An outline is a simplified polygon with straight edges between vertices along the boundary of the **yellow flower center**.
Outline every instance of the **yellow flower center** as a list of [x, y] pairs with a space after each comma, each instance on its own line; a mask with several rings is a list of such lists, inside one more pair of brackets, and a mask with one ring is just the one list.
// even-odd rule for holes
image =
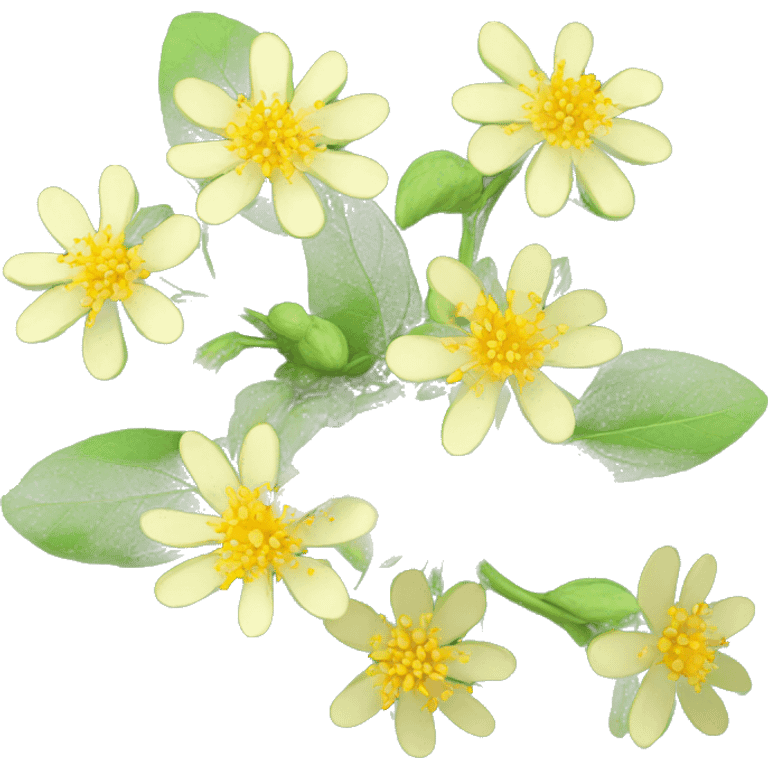
[[[275, 93], [272, 102], [268, 107], [266, 94], [262, 91], [262, 98], [255, 104], [242, 94], [238, 96], [236, 118], [226, 126], [225, 134], [229, 139], [228, 148], [244, 160], [236, 169], [240, 175], [250, 160], [258, 164], [264, 176], [268, 178], [275, 169], [279, 169], [288, 180], [295, 171], [294, 163], [298, 160], [307, 165], [311, 163], [315, 155], [326, 148], [315, 146], [314, 139], [320, 131], [319, 127], [306, 128], [301, 126], [302, 121], [314, 110], [307, 109], [294, 114], [288, 102], [281, 101]], [[322, 100], [314, 103], [315, 111], [325, 106]]]
[[[606, 136], [612, 124], [611, 117], [618, 113], [611, 100], [605, 97], [600, 89], [601, 84], [593, 74], [583, 75], [577, 80], [563, 77], [565, 60], [560, 60], [557, 65], [550, 82], [543, 73], [531, 70], [530, 74], [539, 81], [535, 92], [523, 84], [518, 89], [532, 97], [532, 101], [523, 105], [534, 129], [541, 133], [549, 144], [566, 149], [573, 147], [583, 150], [592, 144], [592, 136]], [[509, 135], [520, 128], [521, 124], [512, 124], [504, 129]]]
[[698, 603], [693, 606], [690, 613], [676, 604], [669, 608], [670, 623], [664, 630], [657, 644], [658, 649], [664, 654], [662, 661], [669, 669], [668, 679], [677, 681], [682, 675], [699, 693], [708, 673], [717, 668], [714, 661], [717, 646], [727, 646], [728, 642], [723, 638], [717, 643], [712, 643], [710, 634], [716, 630], [715, 626], [709, 624], [704, 620], [713, 613], [706, 603]]
[[58, 256], [58, 261], [80, 270], [66, 286], [67, 291], [81, 285], [87, 294], [81, 301], [81, 305], [90, 309], [85, 325], [91, 327], [105, 300], [123, 301], [132, 295], [135, 280], [149, 277], [150, 271], [140, 268], [144, 261], [139, 257], [140, 245], [127, 249], [123, 246], [125, 232], [113, 236], [110, 224], [103, 230], [74, 240], [75, 248], [63, 255]]
[[231, 486], [225, 489], [230, 506], [222, 513], [222, 521], [207, 523], [226, 536], [218, 552], [220, 556], [215, 569], [228, 574], [220, 589], [227, 589], [235, 579], [240, 578], [247, 582], [262, 576], [271, 568], [280, 580], [282, 567], [296, 568], [299, 564], [294, 555], [301, 550], [301, 540], [290, 533], [294, 515], [288, 516], [288, 507], [284, 507], [279, 517], [271, 505], [272, 489], [268, 483], [253, 490], [240, 486], [236, 492]]
[[[404, 614], [398, 617], [396, 625], [390, 625], [389, 638], [375, 636], [369, 641], [374, 650], [368, 656], [375, 662], [366, 671], [368, 676], [376, 678], [375, 685], [381, 686], [382, 709], [389, 709], [402, 692], [415, 691], [425, 696], [425, 707], [434, 712], [438, 704], [437, 695], [444, 701], [450, 697], [456, 687], [464, 687], [471, 693], [473, 688], [458, 683], [446, 681], [448, 669], [444, 661], [456, 658], [456, 651], [449, 647], [440, 647], [439, 637], [440, 628], [430, 626], [432, 614], [422, 614], [416, 627], [410, 616]], [[465, 664], [469, 659], [469, 653], [459, 653], [459, 659]]]
[[546, 326], [546, 311], [541, 309], [542, 298], [533, 292], [529, 293], [530, 308], [517, 316], [511, 309], [516, 291], [508, 291], [506, 295], [509, 307], [503, 313], [493, 298], [480, 292], [474, 310], [470, 311], [466, 304], [460, 303], [456, 309], [456, 315], [470, 320], [470, 333], [465, 337], [452, 337], [443, 339], [444, 346], [453, 352], [464, 349], [471, 353], [472, 359], [460, 367], [447, 378], [448, 384], [460, 381], [469, 370], [477, 377], [473, 386], [480, 394], [483, 380], [502, 381], [514, 375], [521, 387], [535, 379], [534, 372], [544, 363], [547, 353], [558, 346], [557, 336], [566, 333], [568, 325]]

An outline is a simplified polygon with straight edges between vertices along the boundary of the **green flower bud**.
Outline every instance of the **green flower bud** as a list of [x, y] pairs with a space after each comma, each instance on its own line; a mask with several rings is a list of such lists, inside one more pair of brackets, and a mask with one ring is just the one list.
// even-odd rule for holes
[[302, 339], [310, 328], [311, 318], [301, 306], [292, 302], [284, 302], [273, 307], [268, 314], [268, 324], [274, 332], [294, 341], [298, 341]]
[[308, 366], [325, 371], [337, 371], [344, 367], [348, 361], [349, 353], [346, 338], [338, 327], [332, 323], [319, 317], [312, 316], [309, 318], [310, 326], [297, 346], [297, 350]]

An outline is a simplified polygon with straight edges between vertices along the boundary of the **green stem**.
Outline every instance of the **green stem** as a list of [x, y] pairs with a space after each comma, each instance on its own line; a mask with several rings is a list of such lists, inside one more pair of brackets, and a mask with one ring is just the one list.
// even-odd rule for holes
[[274, 348], [280, 348], [280, 345], [278, 341], [273, 339], [267, 339], [260, 337], [254, 337], [241, 334], [238, 334], [238, 341], [245, 346], [253, 347]]

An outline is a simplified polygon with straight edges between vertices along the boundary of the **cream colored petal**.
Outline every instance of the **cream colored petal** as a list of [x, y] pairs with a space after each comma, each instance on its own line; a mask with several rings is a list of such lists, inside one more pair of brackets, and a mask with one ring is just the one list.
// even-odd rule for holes
[[301, 172], [295, 172], [290, 180], [286, 179], [280, 171], [274, 170], [270, 178], [272, 182], [275, 211], [281, 226], [288, 234], [302, 238], [314, 236], [321, 230], [325, 222], [325, 216], [322, 205], [318, 196], [311, 184]]
[[427, 278], [429, 286], [442, 296], [455, 305], [463, 303], [472, 311], [476, 306], [479, 294], [483, 291], [483, 286], [475, 275], [464, 265], [456, 259], [441, 256], [432, 260], [427, 269]]
[[631, 213], [634, 207], [634, 192], [627, 178], [615, 162], [598, 147], [594, 144], [583, 151], [575, 151], [572, 156], [577, 178], [594, 205], [609, 219], [624, 219]]
[[338, 640], [348, 646], [370, 654], [373, 647], [371, 641], [375, 636], [387, 637], [390, 630], [390, 625], [381, 614], [376, 613], [373, 608], [364, 603], [350, 599], [347, 611], [340, 618], [323, 621], [325, 628]]
[[755, 611], [754, 603], [749, 598], [736, 596], [709, 604], [713, 614], [707, 619], [707, 623], [717, 627], [717, 631], [714, 635], [718, 640], [721, 636], [729, 639], [746, 627], [752, 621]]
[[225, 580], [226, 574], [215, 569], [215, 564], [219, 558], [218, 550], [185, 561], [166, 572], [159, 578], [155, 586], [155, 594], [159, 602], [168, 607], [183, 607], [193, 604], [217, 591]]
[[614, 106], [620, 110], [625, 111], [652, 103], [660, 97], [663, 87], [661, 79], [653, 73], [645, 70], [634, 68], [629, 68], [618, 73], [604, 83], [601, 89], [604, 95], [612, 101]]
[[448, 676], [468, 684], [472, 684], [479, 681], [497, 681], [507, 679], [514, 671], [516, 667], [516, 660], [513, 654], [504, 647], [491, 643], [480, 641], [462, 641], [453, 646], [457, 658], [446, 661], [448, 669]]
[[239, 471], [242, 484], [248, 488], [255, 489], [267, 482], [273, 490], [275, 490], [280, 457], [280, 450], [279, 439], [273, 427], [266, 422], [253, 427], [245, 436], [239, 455]]
[[81, 306], [80, 302], [85, 296], [85, 291], [78, 287], [69, 292], [64, 285], [59, 285], [46, 291], [24, 310], [17, 322], [16, 329], [17, 335], [21, 341], [28, 343], [35, 343], [50, 340], [63, 332], [89, 311], [88, 307]]
[[244, 634], [249, 637], [255, 637], [263, 635], [270, 627], [273, 616], [273, 580], [271, 572], [260, 576], [249, 582], [244, 582], [239, 603], [238, 614], [239, 625]]
[[486, 598], [485, 591], [479, 583], [469, 582], [457, 585], [435, 609], [432, 625], [440, 628], [440, 645], [447, 645], [462, 637], [481, 621], [485, 613], [486, 607]]
[[610, 631], [599, 635], [592, 640], [587, 649], [588, 660], [593, 670], [599, 675], [609, 678], [619, 678], [639, 674], [661, 659], [661, 654], [657, 647], [657, 637], [647, 632]]
[[541, 297], [546, 290], [551, 270], [551, 255], [544, 247], [538, 244], [532, 244], [523, 248], [516, 256], [509, 273], [506, 290], [516, 292], [524, 301], [524, 310], [529, 307], [528, 296], [531, 291]]
[[180, 310], [171, 300], [155, 288], [145, 284], [134, 284], [132, 295], [123, 301], [123, 305], [129, 317], [139, 332], [151, 341], [165, 344], [174, 342], [180, 337], [183, 331], [183, 320]]
[[674, 706], [676, 686], [674, 682], [666, 679], [669, 671], [665, 665], [656, 665], [651, 668], [642, 681], [634, 700], [629, 715], [629, 728], [630, 736], [637, 745], [644, 748], [651, 746], [663, 733], [666, 728]]
[[553, 72], [557, 67], [559, 61], [565, 60], [565, 67], [563, 75], [566, 79], [571, 78], [578, 80], [584, 72], [593, 48], [593, 35], [587, 27], [577, 22], [573, 22], [563, 27], [558, 36], [555, 48]]
[[433, 599], [424, 573], [420, 570], [412, 569], [400, 573], [392, 581], [390, 592], [390, 600], [396, 622], [402, 614], [409, 616], [414, 622], [418, 622], [421, 614], [431, 614], [433, 610]]
[[638, 588], [638, 602], [645, 616], [652, 631], [659, 637], [668, 625], [668, 610], [675, 602], [675, 595], [680, 565], [679, 555], [676, 549], [670, 546], [665, 546], [654, 551], [645, 565], [640, 578]]
[[531, 97], [523, 92], [505, 83], [484, 83], [465, 86], [454, 93], [452, 101], [453, 108], [463, 118], [472, 122], [484, 124], [493, 123], [505, 124], [528, 120], [528, 113], [523, 109], [523, 105], [531, 101]]
[[203, 127], [216, 131], [223, 131], [229, 123], [234, 120], [237, 110], [237, 102], [233, 98], [217, 85], [197, 78], [187, 78], [180, 81], [175, 85], [173, 94], [176, 104], [182, 113], [191, 121]]
[[752, 687], [752, 683], [746, 669], [737, 661], [723, 652], [717, 651], [714, 662], [717, 668], [707, 674], [706, 682], [711, 685], [726, 690], [742, 694], [748, 693]]
[[48, 252], [27, 252], [12, 256], [4, 265], [3, 274], [6, 279], [20, 286], [28, 288], [47, 288], [70, 281], [77, 272], [69, 264], [58, 261], [60, 254]]
[[330, 716], [333, 723], [340, 727], [354, 727], [366, 721], [382, 710], [382, 700], [380, 690], [374, 687], [373, 679], [363, 672], [352, 680], [348, 686], [335, 698], [330, 707]]
[[485, 706], [464, 689], [455, 688], [452, 695], [445, 701], [438, 699], [438, 705], [443, 714], [457, 726], [469, 734], [480, 737], [490, 736], [496, 726], [492, 715]]
[[292, 58], [288, 47], [278, 36], [271, 33], [261, 33], [253, 41], [250, 52], [250, 67], [252, 94], [252, 100], [264, 92], [271, 103], [273, 95], [277, 96], [283, 102], [291, 96], [289, 92], [292, 88]]
[[259, 167], [253, 162], [247, 162], [241, 174], [235, 169], [228, 172], [208, 184], [200, 193], [197, 200], [196, 210], [199, 218], [209, 224], [220, 224], [229, 220], [246, 207], [255, 199], [264, 181], [264, 177]]
[[446, 377], [462, 365], [472, 359], [471, 353], [463, 349], [453, 352], [446, 348], [440, 338], [418, 335], [406, 335], [393, 340], [388, 347], [386, 354], [387, 365], [398, 378], [408, 381], [425, 381]]
[[296, 163], [297, 169], [315, 177], [342, 194], [361, 199], [370, 199], [381, 193], [388, 183], [388, 175], [384, 168], [377, 162], [367, 157], [348, 152], [328, 149], [314, 157], [310, 164]]
[[677, 687], [677, 693], [681, 706], [691, 723], [704, 734], [714, 736], [724, 733], [728, 725], [728, 715], [724, 703], [720, 697], [710, 685], [702, 685], [698, 694], [693, 687], [681, 678]]
[[170, 148], [167, 153], [166, 159], [171, 168], [181, 175], [189, 178], [202, 179], [215, 177], [231, 170], [242, 162], [241, 158], [234, 152], [229, 149], [230, 142], [225, 140], [219, 141], [201, 141], [176, 145]]
[[381, 125], [389, 114], [389, 104], [385, 98], [376, 94], [357, 94], [325, 106], [307, 116], [302, 122], [302, 127], [308, 129], [320, 127], [320, 134], [324, 139], [323, 143], [332, 144], [357, 140], [371, 133]]
[[342, 581], [333, 568], [321, 561], [305, 556], [295, 558], [299, 565], [295, 568], [283, 568], [281, 572], [287, 588], [298, 604], [312, 615], [322, 619], [334, 619], [343, 616], [348, 607], [349, 599], [347, 591]]
[[140, 256], [145, 262], [144, 267], [153, 273], [165, 270], [176, 266], [184, 261], [197, 249], [200, 239], [201, 230], [198, 222], [190, 216], [175, 214], [164, 221], [144, 236], [140, 251]]
[[316, 101], [321, 101], [326, 103], [341, 91], [347, 79], [347, 63], [341, 54], [335, 51], [329, 51], [316, 60], [296, 87], [291, 103], [292, 110], [296, 115], [300, 110], [313, 108]]
[[138, 202], [138, 193], [134, 182], [129, 172], [121, 165], [110, 165], [102, 173], [99, 184], [100, 212], [99, 230], [103, 230], [110, 225], [113, 236], [122, 233], [132, 218], [137, 208]]
[[114, 378], [122, 372], [127, 360], [127, 350], [118, 313], [116, 301], [106, 300], [91, 327], [85, 326], [83, 336], [82, 351], [84, 362], [91, 375], [100, 380], [109, 380]]
[[317, 547], [334, 546], [351, 541], [371, 531], [376, 524], [378, 517], [376, 510], [366, 501], [353, 497], [343, 497], [331, 500], [317, 508], [312, 514], [296, 524], [292, 529], [291, 533], [301, 539], [303, 547]]
[[525, 185], [527, 201], [532, 211], [541, 217], [548, 217], [560, 211], [566, 203], [572, 187], [573, 175], [571, 164], [571, 151], [550, 145], [544, 142], [527, 167]]
[[546, 317], [546, 322], [549, 326], [564, 324], [573, 330], [592, 324], [602, 319], [608, 311], [603, 297], [595, 291], [587, 289], [578, 289], [562, 296], [545, 307]]
[[534, 381], [525, 384], [520, 392], [517, 384], [512, 387], [516, 394], [522, 411], [540, 437], [549, 443], [562, 443], [572, 435], [575, 427], [575, 418], [572, 405], [561, 389], [539, 370], [535, 374]]
[[424, 706], [426, 702], [423, 694], [413, 691], [402, 694], [397, 700], [395, 706], [395, 725], [397, 737], [401, 747], [410, 757], [425, 757], [433, 751], [436, 739], [436, 735], [433, 714]]
[[621, 160], [638, 165], [644, 165], [658, 163], [665, 160], [671, 155], [672, 147], [668, 138], [661, 132], [656, 129], [641, 122], [614, 117], [612, 127], [607, 135], [595, 140], [596, 144], [607, 152]]
[[494, 421], [497, 403], [504, 385], [504, 381], [489, 381], [482, 384], [482, 392], [478, 395], [475, 389], [465, 384], [463, 389], [451, 404], [444, 418], [442, 429], [442, 443], [448, 453], [455, 456], [467, 455], [476, 449], [485, 437]]
[[488, 22], [480, 30], [478, 42], [478, 46], [480, 57], [488, 68], [508, 83], [515, 87], [523, 83], [531, 88], [535, 87], [537, 81], [530, 74], [531, 70], [542, 71], [536, 63], [527, 45], [510, 29], [505, 25], [499, 22]]
[[183, 461], [204, 499], [215, 511], [221, 514], [229, 505], [225, 489], [231, 486], [236, 492], [240, 484], [236, 475], [222, 449], [215, 443], [198, 432], [190, 431], [183, 434], [180, 441], [179, 450]]
[[534, 146], [543, 141], [543, 136], [529, 125], [524, 125], [519, 129], [510, 134], [506, 133], [503, 127], [496, 125], [484, 125], [476, 131], [469, 142], [467, 156], [471, 164], [481, 173], [488, 176], [495, 175], [516, 163]]
[[216, 533], [216, 527], [221, 521], [221, 517], [169, 509], [151, 509], [142, 514], [139, 521], [142, 532], [151, 539], [167, 546], [176, 547], [192, 547], [224, 541], [224, 533]]
[[569, 331], [558, 339], [558, 346], [546, 355], [545, 366], [576, 368], [581, 367], [588, 367], [600, 365], [618, 356], [622, 350], [621, 338], [613, 331], [604, 327], [588, 326]]
[[82, 204], [71, 194], [57, 187], [48, 187], [42, 191], [38, 198], [38, 210], [41, 220], [48, 231], [62, 246], [67, 251], [72, 250], [75, 244], [75, 239], [81, 239], [95, 231]]
[[705, 602], [715, 580], [717, 565], [714, 557], [708, 553], [698, 559], [690, 569], [684, 581], [678, 602], [686, 611], [690, 611], [694, 604]]

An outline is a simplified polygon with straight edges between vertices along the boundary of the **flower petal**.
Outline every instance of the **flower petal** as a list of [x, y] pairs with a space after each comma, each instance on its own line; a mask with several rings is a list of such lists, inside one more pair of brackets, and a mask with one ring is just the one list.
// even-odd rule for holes
[[481, 621], [486, 611], [486, 598], [485, 591], [481, 585], [475, 582], [466, 582], [458, 585], [447, 593], [444, 600], [440, 600], [435, 608], [432, 625], [440, 628], [440, 645], [447, 645], [462, 637]]
[[565, 67], [563, 75], [566, 79], [571, 78], [578, 80], [584, 72], [593, 48], [593, 37], [591, 31], [585, 26], [577, 22], [573, 22], [563, 27], [558, 36], [555, 47], [554, 58], [554, 70], [560, 61], [565, 59]]
[[428, 755], [434, 750], [436, 735], [433, 714], [424, 706], [425, 702], [423, 694], [413, 691], [400, 695], [396, 702], [395, 709], [395, 724], [397, 737], [401, 747], [411, 757], [423, 757]]
[[722, 637], [729, 639], [746, 627], [752, 621], [755, 611], [754, 603], [749, 598], [737, 596], [718, 601], [709, 604], [713, 614], [708, 619], [708, 623], [717, 627], [717, 632], [713, 634], [713, 639], [717, 641]]
[[239, 625], [244, 634], [249, 637], [255, 637], [263, 635], [270, 627], [273, 616], [273, 582], [272, 573], [264, 574], [249, 582], [244, 582], [239, 603], [238, 614]]
[[343, 87], [347, 79], [347, 65], [343, 56], [335, 51], [329, 51], [317, 59], [304, 76], [296, 88], [291, 103], [291, 109], [295, 115], [302, 109], [311, 109], [318, 100], [326, 103], [336, 97]]
[[309, 129], [319, 126], [323, 144], [332, 144], [357, 140], [371, 133], [381, 125], [389, 114], [389, 104], [385, 98], [376, 94], [357, 94], [325, 106], [307, 116], [302, 122], [302, 127]]
[[321, 230], [325, 222], [325, 216], [322, 205], [318, 196], [311, 184], [301, 172], [295, 172], [289, 182], [280, 171], [274, 170], [271, 176], [275, 211], [281, 227], [288, 233], [296, 237], [312, 237]]
[[682, 680], [677, 687], [677, 694], [683, 710], [692, 724], [699, 730], [707, 735], [715, 736], [724, 733], [728, 725], [728, 715], [724, 703], [720, 697], [710, 685], [702, 685], [700, 692], [696, 692], [693, 686]]
[[217, 131], [223, 131], [229, 123], [233, 121], [237, 111], [237, 102], [220, 87], [212, 83], [196, 78], [187, 78], [180, 81], [175, 85], [173, 93], [174, 100], [177, 106], [187, 119], [205, 128]]
[[656, 665], [651, 668], [642, 681], [634, 700], [629, 715], [629, 729], [631, 737], [638, 746], [646, 748], [652, 745], [663, 733], [666, 728], [674, 706], [676, 686], [674, 682], [666, 679], [669, 671], [665, 665]]
[[142, 532], [151, 539], [167, 546], [176, 547], [192, 547], [220, 542], [224, 539], [224, 533], [217, 533], [210, 523], [217, 525], [221, 522], [221, 517], [169, 509], [151, 509], [142, 514], [139, 521]]
[[317, 547], [334, 546], [351, 541], [371, 531], [376, 524], [378, 517], [376, 510], [366, 501], [353, 497], [343, 497], [330, 500], [297, 523], [292, 529], [291, 533], [301, 539], [303, 547]]
[[166, 155], [166, 159], [171, 168], [181, 175], [189, 178], [202, 179], [216, 177], [234, 168], [243, 161], [237, 154], [229, 149], [229, 141], [201, 141], [176, 145], [170, 148]]
[[647, 632], [610, 631], [599, 635], [592, 640], [587, 649], [588, 660], [593, 670], [599, 675], [609, 678], [619, 678], [639, 674], [661, 659], [661, 654], [657, 647], [657, 637]]
[[246, 207], [255, 199], [264, 181], [264, 177], [259, 167], [254, 162], [248, 162], [239, 174], [236, 169], [230, 171], [219, 177], [202, 189], [197, 199], [196, 210], [199, 218], [209, 224], [220, 224], [229, 220]]
[[215, 569], [215, 565], [219, 557], [218, 550], [185, 561], [166, 572], [159, 578], [155, 586], [155, 594], [159, 602], [168, 607], [184, 607], [192, 604], [208, 596], [220, 588], [221, 584], [225, 581], [226, 574]]
[[151, 230], [144, 237], [140, 252], [141, 257], [145, 262], [144, 267], [153, 273], [165, 270], [176, 266], [186, 260], [196, 249], [199, 243], [201, 231], [198, 222], [190, 216], [175, 214], [170, 217]]
[[[515, 300], [519, 297], [523, 299], [525, 305], [518, 314], [528, 308], [528, 295], [532, 292], [541, 297], [545, 293], [549, 280], [551, 269], [551, 255], [544, 247], [538, 244], [532, 244], [525, 247], [518, 253], [513, 262], [509, 273], [506, 290], [516, 292]], [[513, 304], [513, 313], [515, 310], [516, 300]]]
[[432, 260], [427, 269], [427, 278], [429, 286], [442, 296], [455, 305], [462, 303], [466, 304], [470, 310], [475, 308], [479, 294], [483, 291], [483, 286], [475, 275], [463, 264], [456, 259], [441, 256]]
[[572, 405], [561, 389], [539, 370], [535, 374], [534, 381], [526, 383], [521, 390], [516, 383], [512, 386], [522, 411], [540, 437], [549, 443], [562, 443], [572, 435], [575, 427], [575, 418]]
[[454, 93], [452, 101], [453, 108], [463, 118], [472, 122], [484, 124], [495, 123], [504, 124], [528, 120], [528, 113], [523, 109], [523, 105], [530, 102], [531, 96], [505, 83], [484, 83], [469, 85], [461, 88]]
[[680, 559], [677, 550], [670, 546], [665, 546], [653, 552], [642, 571], [638, 587], [638, 602], [648, 622], [650, 628], [659, 637], [668, 624], [668, 610], [675, 602], [675, 594], [680, 565]]
[[343, 582], [330, 565], [310, 557], [302, 556], [296, 558], [299, 567], [282, 569], [281, 574], [289, 591], [298, 604], [312, 615], [322, 619], [335, 619], [343, 616], [348, 607], [349, 597]]
[[497, 403], [504, 385], [504, 381], [490, 381], [483, 383], [482, 391], [479, 395], [473, 386], [463, 383], [463, 388], [451, 404], [444, 418], [442, 428], [442, 443], [448, 453], [455, 456], [467, 455], [476, 449], [485, 437], [494, 421]]
[[537, 81], [530, 74], [531, 70], [542, 71], [535, 61], [527, 45], [510, 29], [505, 25], [499, 22], [488, 22], [480, 30], [478, 41], [479, 54], [485, 65], [492, 71], [512, 86], [516, 87], [521, 84], [525, 84], [530, 88], [535, 88]]
[[333, 723], [341, 727], [354, 727], [366, 721], [382, 710], [382, 700], [380, 690], [374, 687], [373, 679], [364, 671], [354, 678], [333, 701], [330, 708], [330, 716]]
[[545, 365], [559, 367], [588, 367], [600, 365], [618, 356], [622, 350], [621, 338], [613, 331], [604, 327], [588, 326], [569, 331], [558, 339], [558, 346], [546, 355]]
[[717, 668], [710, 671], [706, 678], [706, 682], [711, 685], [722, 689], [742, 694], [748, 693], [752, 687], [752, 682], [745, 668], [736, 660], [721, 651], [717, 651], [714, 662]]
[[48, 187], [42, 191], [38, 198], [38, 210], [41, 220], [48, 231], [62, 246], [67, 251], [73, 250], [75, 243], [75, 239], [81, 239], [95, 231], [83, 206], [76, 198], [69, 193], [57, 187]]
[[457, 726], [469, 734], [480, 737], [490, 736], [496, 726], [492, 715], [485, 706], [464, 689], [458, 687], [453, 690], [453, 694], [445, 701], [438, 699], [438, 705], [443, 714]]
[[122, 330], [116, 302], [107, 299], [98, 313], [92, 326], [86, 325], [84, 329], [82, 348], [83, 359], [87, 368], [91, 375], [100, 380], [109, 380], [114, 378], [122, 372], [127, 360], [127, 350]]
[[629, 68], [618, 73], [603, 84], [601, 90], [605, 97], [610, 99], [615, 107], [623, 112], [631, 109], [649, 104], [658, 99], [661, 94], [663, 86], [661, 79], [655, 74], [645, 70], [634, 68]]
[[711, 589], [715, 579], [717, 566], [715, 558], [708, 553], [699, 558], [689, 570], [683, 584], [678, 602], [688, 611], [697, 603], [704, 603]]
[[122, 165], [110, 165], [102, 172], [99, 183], [100, 213], [99, 230], [103, 230], [109, 225], [114, 236], [124, 231], [136, 211], [138, 204], [138, 193], [131, 175]]
[[587, 289], [578, 289], [562, 296], [545, 307], [547, 325], [557, 325], [564, 324], [573, 330], [592, 324], [602, 319], [608, 311], [603, 297], [595, 291]]
[[598, 147], [594, 144], [585, 150], [574, 152], [572, 156], [578, 182], [593, 204], [609, 219], [624, 219], [631, 213], [634, 207], [634, 192], [627, 178], [615, 162]]
[[266, 483], [275, 490], [279, 464], [280, 454], [279, 439], [273, 427], [266, 422], [255, 426], [246, 434], [240, 451], [239, 462], [240, 479], [243, 485], [250, 489], [255, 489]]
[[24, 310], [17, 322], [16, 329], [17, 335], [20, 340], [27, 343], [36, 343], [49, 340], [61, 334], [81, 317], [89, 312], [89, 308], [81, 306], [80, 302], [85, 296], [85, 290], [79, 287], [68, 292], [65, 285], [59, 285], [46, 291]]
[[425, 575], [421, 570], [412, 569], [400, 573], [392, 581], [390, 592], [391, 605], [396, 623], [401, 615], [406, 615], [417, 622], [422, 614], [431, 614], [433, 610], [433, 599]]
[[607, 152], [621, 160], [638, 165], [644, 165], [658, 163], [665, 160], [671, 155], [672, 147], [668, 138], [661, 132], [656, 129], [641, 122], [614, 117], [612, 127], [606, 136], [595, 139], [595, 143]]
[[546, 217], [553, 215], [562, 209], [566, 203], [571, 190], [573, 179], [571, 164], [571, 151], [550, 145], [544, 142], [527, 167], [525, 185], [527, 201], [531, 210], [539, 216]]
[[[507, 679], [514, 671], [516, 667], [516, 660], [513, 654], [505, 648], [495, 644], [482, 641], [462, 641], [451, 647], [457, 652], [457, 658], [448, 660], [445, 664], [448, 668], [448, 676], [467, 684], [472, 684], [479, 681], [494, 681]], [[469, 659], [462, 662], [462, 658], [466, 659], [467, 654]]]
[[17, 285], [28, 288], [48, 288], [70, 281], [76, 272], [66, 263], [57, 261], [60, 254], [48, 252], [25, 252], [13, 256], [4, 264], [3, 273], [4, 277]]
[[229, 461], [219, 446], [198, 432], [190, 431], [183, 434], [180, 441], [179, 449], [183, 462], [206, 502], [220, 514], [229, 507], [229, 502], [225, 491], [226, 487], [239, 488], [240, 483]]
[[275, 93], [280, 101], [290, 100], [292, 87], [292, 58], [288, 47], [276, 34], [264, 32], [256, 36], [251, 46], [250, 55], [250, 69], [252, 94], [251, 99], [256, 100], [263, 91], [267, 99], [270, 103]]
[[383, 616], [377, 613], [370, 606], [354, 599], [350, 599], [347, 611], [340, 618], [323, 621], [325, 628], [338, 640], [348, 646], [358, 650], [370, 653], [372, 649], [371, 639], [376, 636], [388, 636], [390, 626]]
[[151, 341], [165, 344], [174, 342], [180, 337], [183, 331], [183, 320], [180, 310], [169, 298], [155, 288], [145, 284], [134, 284], [132, 295], [123, 301], [123, 305], [129, 317], [139, 332]]
[[468, 145], [467, 156], [471, 164], [481, 173], [488, 176], [497, 174], [516, 163], [534, 146], [543, 141], [543, 136], [529, 125], [524, 125], [519, 129], [510, 134], [506, 133], [503, 127], [496, 125], [485, 125], [478, 129], [472, 137]]
[[297, 169], [318, 179], [342, 194], [361, 199], [370, 199], [382, 192], [388, 181], [387, 171], [378, 163], [367, 157], [348, 152], [328, 149], [314, 157], [311, 164], [296, 163]]
[[446, 377], [462, 365], [472, 359], [471, 353], [463, 349], [453, 352], [446, 348], [440, 338], [418, 335], [406, 335], [391, 341], [386, 353], [386, 361], [389, 368], [400, 379], [417, 382]]

